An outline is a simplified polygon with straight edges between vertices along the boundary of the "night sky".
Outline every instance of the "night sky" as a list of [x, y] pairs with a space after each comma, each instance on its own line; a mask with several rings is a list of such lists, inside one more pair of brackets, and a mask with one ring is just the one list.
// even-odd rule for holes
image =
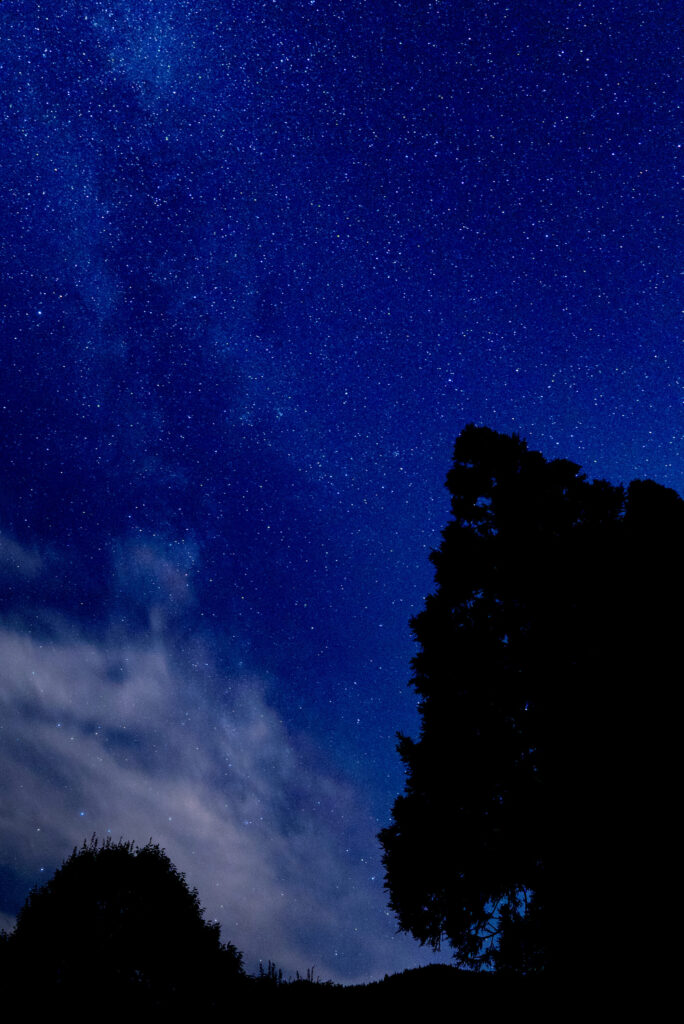
[[408, 624], [432, 586], [431, 552], [449, 515], [444, 482], [456, 436], [469, 421], [520, 435], [547, 457], [565, 457], [615, 484], [646, 476], [683, 493], [681, 108], [684, 17], [680, 0], [440, 0], [108, 0], [0, 2], [0, 779], [0, 925], [9, 928], [27, 893], [91, 833], [161, 843], [253, 971], [259, 959], [341, 981], [363, 981], [431, 960], [388, 912], [377, 836], [404, 781], [395, 733], [417, 731], [416, 696], [408, 686], [414, 645]]

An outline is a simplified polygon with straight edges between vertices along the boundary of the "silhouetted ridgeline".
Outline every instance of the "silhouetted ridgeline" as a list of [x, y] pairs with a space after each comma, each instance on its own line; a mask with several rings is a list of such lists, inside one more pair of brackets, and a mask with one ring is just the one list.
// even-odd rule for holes
[[313, 982], [303, 979], [275, 982], [266, 978], [248, 978], [247, 1009], [268, 1012], [286, 1012], [298, 1015], [299, 1019], [319, 1019], [321, 1014], [341, 1012], [346, 1016], [361, 1013], [396, 1014], [399, 1019], [406, 1013], [424, 1013], [446, 1014], [454, 1020], [474, 1021], [494, 1019], [494, 1014], [519, 1008], [524, 1011], [528, 1020], [546, 1005], [544, 979], [537, 977], [502, 976], [487, 972], [470, 972], [444, 963], [408, 970], [371, 983], [345, 986], [326, 982]]
[[522, 1012], [526, 1021], [544, 1018], [543, 1012], [547, 1002], [542, 978], [501, 977], [490, 973], [474, 973], [444, 964], [437, 964], [392, 975], [366, 985], [335, 985], [329, 982], [323, 984], [297, 980], [269, 986], [259, 979], [250, 979], [249, 1010], [266, 1013], [286, 1013], [296, 1015], [298, 1020], [342, 1019], [353, 1020], [360, 1014], [363, 1021], [378, 1013], [381, 1020], [392, 1014], [399, 1020], [408, 1014], [432, 1015], [450, 1020], [468, 1022], [496, 1020], [502, 1013]]
[[509, 977], [498, 976], [490, 972], [471, 972], [444, 963], [404, 971], [365, 985], [356, 985], [332, 990], [330, 1005], [351, 1011], [360, 1010], [397, 1013], [399, 1017], [405, 1012], [453, 1014], [454, 1020], [463, 1015], [472, 1019], [488, 1019], [489, 1013], [508, 1007], [518, 1006], [529, 1010], [541, 1001], [543, 980], [539, 978]]

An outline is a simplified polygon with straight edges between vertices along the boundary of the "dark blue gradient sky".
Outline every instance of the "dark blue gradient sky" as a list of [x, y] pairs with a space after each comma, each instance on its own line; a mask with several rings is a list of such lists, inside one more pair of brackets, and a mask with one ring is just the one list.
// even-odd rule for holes
[[394, 733], [417, 730], [416, 700], [407, 685], [413, 648], [408, 623], [433, 583], [428, 557], [449, 514], [444, 482], [455, 437], [469, 421], [520, 434], [548, 457], [566, 457], [615, 483], [648, 476], [682, 493], [682, 399], [681, 4], [674, 2], [520, 2], [129, 0], [33, 3], [1, 3], [0, 589], [3, 809], [0, 818], [0, 909], [8, 926], [29, 889], [93, 830], [162, 843], [253, 969], [258, 957], [341, 980], [363, 980], [427, 960], [387, 912], [376, 836], [403, 784]]

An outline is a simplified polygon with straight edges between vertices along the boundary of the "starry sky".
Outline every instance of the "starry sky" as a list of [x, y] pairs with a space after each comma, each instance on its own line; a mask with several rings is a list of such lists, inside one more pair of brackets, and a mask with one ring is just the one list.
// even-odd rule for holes
[[0, 40], [0, 925], [9, 928], [27, 893], [91, 833], [161, 843], [253, 971], [259, 959], [344, 982], [370, 980], [432, 959], [411, 937], [399, 935], [387, 906], [377, 840], [405, 778], [395, 748], [397, 730], [415, 734], [419, 721], [409, 677], [414, 646], [408, 624], [432, 586], [431, 552], [449, 515], [444, 481], [456, 437], [469, 421], [520, 435], [547, 457], [566, 457], [615, 484], [646, 476], [683, 493], [681, 127], [683, 14], [679, 0], [113, 0], [1, 1]]

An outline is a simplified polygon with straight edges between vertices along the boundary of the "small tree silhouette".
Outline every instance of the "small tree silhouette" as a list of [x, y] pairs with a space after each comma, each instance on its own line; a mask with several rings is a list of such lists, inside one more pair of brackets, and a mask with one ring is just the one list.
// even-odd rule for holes
[[38, 982], [45, 999], [71, 1005], [95, 1005], [105, 997], [109, 1006], [157, 1007], [211, 1004], [222, 984], [242, 977], [242, 956], [231, 943], [221, 944], [219, 925], [205, 922], [196, 889], [189, 889], [183, 874], [176, 869], [164, 851], [150, 840], [143, 848], [126, 841], [100, 843], [95, 836], [70, 855], [45, 885], [32, 891], [18, 916], [16, 927], [9, 940], [10, 956], [21, 982]]

